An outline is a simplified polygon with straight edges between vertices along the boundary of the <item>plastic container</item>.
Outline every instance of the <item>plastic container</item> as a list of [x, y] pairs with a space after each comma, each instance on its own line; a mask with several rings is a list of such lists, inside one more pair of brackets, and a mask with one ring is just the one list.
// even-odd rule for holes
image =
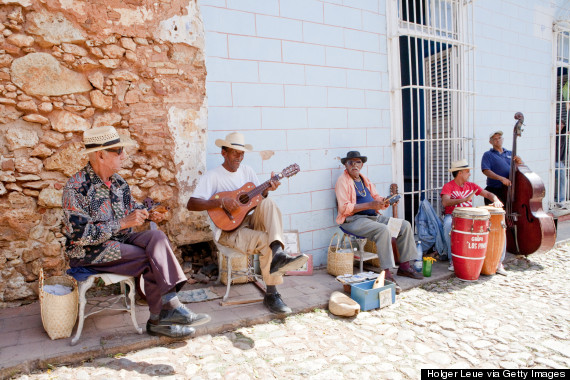
[[421, 241], [418, 241], [417, 244], [416, 248], [417, 250], [417, 255], [416, 259], [413, 264], [414, 269], [418, 272], [421, 272], [422, 270], [422, 265], [423, 251]]
[[432, 262], [437, 260], [431, 257], [424, 257], [423, 260], [423, 276], [426, 277], [430, 277], [432, 272]]

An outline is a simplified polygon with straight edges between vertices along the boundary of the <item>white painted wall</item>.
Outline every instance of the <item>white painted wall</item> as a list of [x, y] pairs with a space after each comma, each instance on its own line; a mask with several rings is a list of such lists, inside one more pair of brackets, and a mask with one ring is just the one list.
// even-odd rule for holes
[[[314, 255], [314, 264], [318, 266], [326, 263], [326, 249], [332, 234], [336, 231], [334, 185], [342, 169], [339, 160], [349, 150], [358, 150], [370, 158], [363, 170], [376, 184], [380, 192], [388, 193], [392, 177], [389, 91], [386, 43], [386, 0], [199, 0], [206, 36], [207, 91], [209, 108], [208, 122], [207, 167], [212, 169], [223, 161], [214, 141], [235, 130], [243, 132], [256, 151], [247, 155], [245, 162], [254, 168], [263, 182], [274, 171], [279, 171], [294, 161], [301, 166], [302, 173], [286, 181], [274, 195], [283, 213], [285, 228], [300, 231], [301, 251]], [[484, 187], [485, 179], [480, 170], [480, 157], [489, 148], [488, 133], [501, 128], [505, 133], [505, 146], [511, 148], [514, 112], [523, 111], [526, 119], [525, 131], [518, 141], [520, 154], [531, 169], [540, 175], [548, 189], [550, 163], [552, 36], [552, 20], [558, 6], [548, 0], [476, 0], [474, 10], [474, 39], [477, 46], [475, 68], [477, 98], [475, 113], [475, 168], [472, 180]], [[275, 155], [267, 161], [262, 161], [258, 151], [275, 150]]]
[[504, 131], [504, 146], [511, 150], [513, 140], [514, 114], [520, 110], [525, 116], [525, 127], [521, 137], [517, 139], [517, 152], [530, 169], [539, 175], [547, 187], [548, 195], [550, 160], [550, 134], [554, 126], [551, 116], [551, 103], [553, 52], [553, 17], [557, 9], [550, 0], [503, 1], [479, 0], [475, 2], [474, 27], [476, 50], [475, 74], [477, 95], [475, 121], [476, 153], [474, 178], [478, 184], [485, 185], [485, 177], [480, 170], [481, 155], [491, 147], [488, 141], [490, 132], [500, 129]]
[[[342, 169], [339, 159], [350, 150], [358, 150], [370, 158], [363, 173], [370, 176], [382, 192], [388, 194], [391, 181], [389, 106], [385, 25], [385, 2], [376, 0], [351, 1], [284, 0], [199, 0], [206, 33], [207, 94], [209, 107], [207, 168], [213, 168], [223, 161], [214, 141], [235, 130], [243, 133], [256, 152], [247, 154], [244, 161], [255, 169], [262, 181], [269, 178], [271, 171], [279, 171], [291, 163], [297, 162], [303, 171], [282, 184], [274, 196], [283, 213], [285, 229], [299, 230], [301, 251], [313, 255], [316, 267], [325, 264], [327, 246], [336, 227], [334, 185]], [[268, 161], [262, 161], [258, 151], [273, 150], [276, 154]]]

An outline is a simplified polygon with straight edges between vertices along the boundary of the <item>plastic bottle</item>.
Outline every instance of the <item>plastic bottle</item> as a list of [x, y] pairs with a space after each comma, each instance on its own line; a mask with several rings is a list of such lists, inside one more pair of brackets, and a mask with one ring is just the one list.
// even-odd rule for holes
[[417, 256], [414, 262], [414, 269], [419, 272], [423, 271], [422, 270], [423, 249], [422, 246], [421, 241], [418, 241], [417, 244]]

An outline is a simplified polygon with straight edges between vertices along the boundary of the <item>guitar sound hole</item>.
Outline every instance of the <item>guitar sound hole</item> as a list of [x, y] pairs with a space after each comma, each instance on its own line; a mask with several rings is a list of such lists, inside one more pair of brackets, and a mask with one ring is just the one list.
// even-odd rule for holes
[[238, 199], [241, 204], [245, 204], [244, 205], [248, 203], [250, 199], [248, 195], [246, 194], [241, 194]]

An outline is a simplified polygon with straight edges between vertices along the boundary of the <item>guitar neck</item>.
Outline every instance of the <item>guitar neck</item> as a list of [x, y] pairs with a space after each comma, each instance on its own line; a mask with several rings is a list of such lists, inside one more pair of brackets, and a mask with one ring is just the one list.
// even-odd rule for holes
[[263, 192], [271, 186], [270, 182], [273, 181], [279, 181], [282, 177], [283, 176], [279, 173], [272, 177], [268, 180], [258, 186], [254, 189], [247, 193], [250, 197], [251, 198], [263, 193]]

